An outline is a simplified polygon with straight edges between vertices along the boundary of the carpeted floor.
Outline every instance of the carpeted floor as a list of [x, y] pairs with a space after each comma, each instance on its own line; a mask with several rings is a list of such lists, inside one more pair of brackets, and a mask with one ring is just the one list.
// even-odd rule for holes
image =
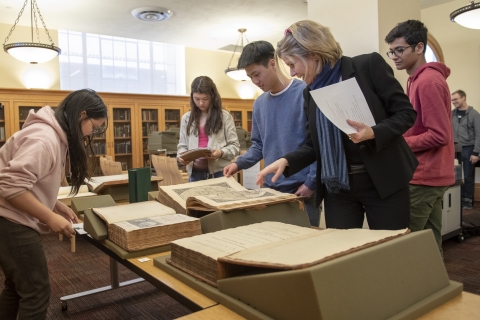
[[[67, 311], [61, 312], [60, 297], [105, 286], [110, 285], [109, 270], [109, 260], [108, 256], [84, 240], [77, 237], [76, 250], [75, 254], [70, 252], [70, 244], [69, 240], [59, 241], [56, 234], [43, 235], [43, 244], [48, 262], [51, 286], [52, 290], [47, 319], [152, 319], [174, 319], [192, 313], [188, 309], [157, 289], [147, 282], [143, 282], [113, 290], [69, 301]], [[120, 282], [137, 278], [136, 274], [119, 264], [119, 278]], [[3, 287], [3, 275], [0, 268], [0, 291]]]
[[[160, 292], [151, 284], [144, 282], [87, 297], [80, 298], [69, 302], [67, 311], [61, 312], [60, 297], [104, 286], [109, 285], [109, 260], [107, 256], [84, 240], [77, 239], [77, 253], [70, 253], [69, 241], [60, 242], [56, 234], [51, 234], [43, 236], [43, 242], [49, 266], [52, 293], [48, 313], [48, 319], [172, 319], [189, 314], [189, 310], [166, 295]], [[480, 236], [476, 235], [465, 239], [462, 243], [457, 242], [457, 237], [444, 241], [444, 261], [450, 279], [464, 284], [464, 290], [476, 294], [480, 294]], [[120, 282], [136, 278], [136, 275], [121, 265], [119, 265]], [[476, 203], [473, 210], [464, 210], [465, 215], [480, 215], [480, 203]], [[3, 286], [3, 275], [0, 269], [0, 291]]]

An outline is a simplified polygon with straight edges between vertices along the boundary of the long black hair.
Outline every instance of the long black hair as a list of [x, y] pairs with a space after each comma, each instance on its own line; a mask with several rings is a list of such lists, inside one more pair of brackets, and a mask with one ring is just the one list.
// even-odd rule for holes
[[[107, 118], [107, 107], [103, 101], [94, 90], [88, 89], [83, 89], [71, 93], [60, 103], [55, 112], [55, 117], [58, 122], [67, 135], [70, 164], [72, 190], [72, 194], [77, 194], [80, 187], [86, 178], [90, 179], [91, 175], [88, 163], [89, 159], [94, 159], [95, 154], [90, 145], [92, 136], [84, 137], [82, 130], [82, 122], [91, 119], [96, 119]], [[87, 117], [80, 121], [81, 114], [84, 110]]]
[[199, 76], [193, 80], [191, 85], [190, 104], [191, 111], [189, 120], [187, 126], [187, 135], [193, 134], [198, 135], [199, 131], [199, 126], [201, 114], [201, 110], [196, 105], [193, 98], [193, 93], [206, 94], [209, 98], [210, 106], [208, 112], [207, 119], [204, 128], [205, 135], [217, 134], [223, 127], [222, 114], [222, 102], [216, 86], [212, 79], [206, 76]]

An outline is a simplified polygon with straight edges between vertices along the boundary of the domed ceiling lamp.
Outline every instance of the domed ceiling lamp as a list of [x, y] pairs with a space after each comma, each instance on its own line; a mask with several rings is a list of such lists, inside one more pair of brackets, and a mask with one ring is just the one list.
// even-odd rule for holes
[[247, 72], [243, 69], [239, 70], [235, 65], [235, 67], [231, 67], [232, 61], [238, 48], [239, 53], [241, 53], [243, 49], [244, 45], [244, 38], [245, 38], [247, 45], [249, 42], [247, 38], [246, 39], [245, 33], [247, 29], [243, 28], [237, 30], [240, 34], [238, 38], [231, 58], [227, 69], [225, 69], [225, 73], [231, 78], [238, 81], [244, 81], [249, 80], [249, 78], [246, 73]]
[[454, 11], [450, 14], [450, 18], [452, 22], [455, 22], [462, 26], [469, 28], [476, 29], [480, 29], [480, 3], [475, 3], [471, 0], [469, 5], [458, 9]]
[[[35, 64], [46, 62], [51, 60], [61, 53], [61, 49], [55, 46], [46, 26], [37, 4], [35, 0], [30, 0], [31, 18], [31, 42], [19, 42], [7, 44], [7, 42], [15, 29], [22, 14], [27, 5], [28, 0], [26, 0], [14, 24], [5, 40], [3, 45], [4, 51], [8, 53], [16, 59], [26, 63]], [[37, 14], [40, 19], [51, 44], [45, 44], [40, 42], [39, 30], [37, 23]], [[38, 43], [34, 42], [34, 31], [33, 24], [35, 21], [35, 27]]]

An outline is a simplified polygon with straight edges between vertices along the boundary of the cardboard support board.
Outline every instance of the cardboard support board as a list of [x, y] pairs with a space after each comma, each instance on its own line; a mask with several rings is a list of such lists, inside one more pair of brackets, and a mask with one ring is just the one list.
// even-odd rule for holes
[[[218, 291], [206, 285], [199, 285], [193, 277], [186, 276], [183, 272], [165, 263], [164, 259], [154, 259], [154, 265], [177, 277], [207, 296], [249, 319], [262, 319], [251, 313], [252, 308], [267, 318], [282, 319], [321, 319], [325, 320], [360, 319], [374, 320], [379, 319], [415, 319], [460, 294], [464, 285], [449, 280], [446, 270], [431, 231], [427, 230], [409, 234], [348, 255], [300, 270], [270, 272], [268, 271], [225, 279], [218, 281]], [[228, 297], [228, 305], [223, 302]]]

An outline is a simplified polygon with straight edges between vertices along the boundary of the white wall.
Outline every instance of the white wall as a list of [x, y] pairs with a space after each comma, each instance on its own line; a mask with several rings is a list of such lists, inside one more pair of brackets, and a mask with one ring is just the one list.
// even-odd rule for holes
[[450, 88], [451, 92], [460, 89], [464, 90], [467, 94], [467, 102], [479, 111], [480, 108], [480, 30], [468, 29], [450, 21], [449, 16], [451, 12], [459, 8], [468, 5], [467, 1], [461, 0], [457, 0], [441, 5], [435, 6], [421, 11], [421, 18], [431, 33], [439, 43], [443, 51], [446, 65], [451, 69], [451, 74], [447, 81]]

